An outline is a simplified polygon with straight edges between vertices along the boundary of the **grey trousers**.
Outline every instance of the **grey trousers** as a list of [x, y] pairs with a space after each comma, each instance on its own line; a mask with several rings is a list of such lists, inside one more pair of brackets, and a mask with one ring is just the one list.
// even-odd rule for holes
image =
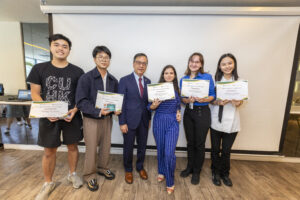
[[[83, 117], [83, 129], [84, 139], [86, 147], [85, 159], [84, 166], [83, 177], [85, 181], [89, 181], [92, 179], [97, 178], [97, 172], [99, 171], [103, 172], [108, 169], [108, 164], [110, 155], [111, 139], [112, 121], [112, 117], [108, 116], [103, 119], [95, 119]], [[99, 148], [97, 153], [97, 147]]]

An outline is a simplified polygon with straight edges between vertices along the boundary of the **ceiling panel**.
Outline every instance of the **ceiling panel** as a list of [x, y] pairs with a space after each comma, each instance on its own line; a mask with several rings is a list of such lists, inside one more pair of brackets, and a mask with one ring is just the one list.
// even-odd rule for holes
[[18, 21], [22, 22], [39, 23], [47, 22], [47, 15], [45, 15], [41, 12], [40, 7], [40, 0], [0, 0], [0, 21]]
[[82, 5], [113, 6], [285, 6], [300, 6], [300, 0], [45, 0], [47, 5]]
[[[300, 6], [300, 0], [41, 0], [47, 5], [65, 5], [74, 6], [78, 5], [85, 6], [127, 6], [267, 6], [290, 7], [296, 7]], [[32, 23], [47, 23], [47, 16], [42, 13], [40, 9], [40, 0], [0, 0], [0, 21], [16, 21]]]

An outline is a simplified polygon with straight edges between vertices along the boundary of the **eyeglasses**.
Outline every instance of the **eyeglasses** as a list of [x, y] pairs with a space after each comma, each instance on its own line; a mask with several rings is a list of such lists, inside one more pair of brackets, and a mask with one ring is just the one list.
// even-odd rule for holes
[[138, 65], [147, 66], [147, 62], [136, 61], [134, 62]]
[[97, 60], [109, 61], [111, 59], [109, 57], [103, 56], [105, 57], [101, 56], [99, 56], [95, 58], [99, 59]]

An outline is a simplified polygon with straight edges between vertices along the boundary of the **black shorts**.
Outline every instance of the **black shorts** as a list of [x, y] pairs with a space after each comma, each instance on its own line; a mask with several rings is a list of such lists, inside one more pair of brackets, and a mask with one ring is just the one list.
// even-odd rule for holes
[[61, 132], [63, 135], [63, 144], [67, 144], [65, 145], [77, 143], [83, 139], [82, 126], [82, 120], [80, 112], [78, 112], [74, 117], [71, 122], [67, 122], [63, 120], [60, 120], [55, 122], [51, 122], [46, 118], [41, 118], [39, 121], [39, 126], [38, 145], [44, 147], [48, 148], [52, 148], [59, 147], [61, 144]]

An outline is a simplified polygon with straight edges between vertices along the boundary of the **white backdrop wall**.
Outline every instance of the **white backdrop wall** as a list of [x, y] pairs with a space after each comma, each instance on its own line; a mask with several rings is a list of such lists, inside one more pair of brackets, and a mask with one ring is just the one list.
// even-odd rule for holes
[[[183, 77], [187, 64], [188, 57], [194, 52], [201, 52], [204, 56], [205, 63], [204, 70], [214, 75], [219, 57], [223, 54], [229, 52], [233, 53], [237, 59], [239, 75], [244, 79], [249, 80], [249, 88], [250, 100], [240, 108], [242, 125], [242, 130], [238, 135], [233, 149], [261, 151], [278, 151], [291, 72], [300, 17], [251, 16], [178, 15], [164, 15], [78, 14], [53, 14], [53, 25], [54, 33], [63, 33], [72, 40], [73, 44], [69, 61], [83, 68], [86, 72], [95, 67], [92, 57], [92, 50], [97, 45], [105, 45], [112, 51], [112, 59], [109, 71], [118, 79], [132, 72], [133, 55], [141, 51], [148, 55], [149, 63], [146, 75], [153, 83], [158, 81], [162, 68], [169, 63], [175, 66], [179, 78]], [[112, 143], [123, 144], [123, 139], [119, 129], [117, 118], [115, 118], [113, 128]], [[186, 143], [182, 122], [177, 147], [186, 147]], [[155, 145], [151, 128], [149, 132], [148, 145]], [[206, 143], [206, 147], [210, 147], [209, 134]]]

